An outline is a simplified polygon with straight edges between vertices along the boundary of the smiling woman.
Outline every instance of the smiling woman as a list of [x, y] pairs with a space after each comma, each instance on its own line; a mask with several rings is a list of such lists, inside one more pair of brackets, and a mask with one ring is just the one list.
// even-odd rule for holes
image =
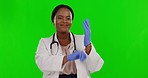
[[57, 13], [54, 19], [55, 20], [54, 23], [55, 24], [57, 33], [68, 33], [72, 23], [72, 16], [70, 11], [66, 8], [60, 8]]
[[90, 25], [88, 19], [86, 19], [83, 23], [84, 30], [85, 35], [76, 35], [70, 32], [70, 30], [74, 16], [73, 10], [69, 7], [69, 6], [61, 4], [63, 5], [59, 5], [53, 10], [51, 18], [54, 25], [56, 29], [56, 33], [52, 36], [49, 38], [42, 38], [39, 43], [36, 55], [36, 62], [40, 70], [44, 73], [43, 78], [90, 78], [90, 74], [94, 72], [99, 71], [104, 63], [103, 59], [100, 56], [96, 51], [93, 45], [90, 40]]

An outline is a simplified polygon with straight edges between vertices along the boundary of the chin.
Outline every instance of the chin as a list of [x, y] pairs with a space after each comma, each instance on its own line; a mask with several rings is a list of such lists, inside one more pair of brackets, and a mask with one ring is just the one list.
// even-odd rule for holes
[[60, 32], [62, 33], [69, 33], [69, 30], [64, 30], [62, 31]]
[[69, 29], [61, 29], [62, 32], [69, 32]]

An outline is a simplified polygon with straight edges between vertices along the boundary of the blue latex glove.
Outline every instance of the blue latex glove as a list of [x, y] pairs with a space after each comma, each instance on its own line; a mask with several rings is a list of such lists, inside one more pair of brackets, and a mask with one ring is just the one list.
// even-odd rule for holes
[[82, 51], [75, 51], [74, 53], [67, 55], [67, 60], [69, 61], [73, 61], [79, 59], [80, 59], [81, 63], [82, 62], [86, 59], [86, 54]]
[[88, 19], [85, 19], [83, 23], [84, 33], [84, 46], [88, 46], [86, 45], [90, 44], [90, 32], [91, 34], [90, 28], [90, 24]]

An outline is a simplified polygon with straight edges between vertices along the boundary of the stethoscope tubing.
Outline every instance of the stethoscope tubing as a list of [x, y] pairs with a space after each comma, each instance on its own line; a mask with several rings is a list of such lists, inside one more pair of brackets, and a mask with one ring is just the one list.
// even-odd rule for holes
[[[54, 37], [55, 39], [55, 33], [54, 33], [52, 38], [52, 42], [50, 44], [50, 48], [52, 56], [53, 54], [52, 49], [52, 45], [55, 44], [57, 44], [57, 47], [59, 47], [59, 43], [56, 41], [55, 41]], [[74, 44], [74, 48], [73, 52], [76, 51], [76, 46], [75, 37], [73, 33], [72, 33]], [[57, 54], [57, 53], [56, 52], [56, 54]]]

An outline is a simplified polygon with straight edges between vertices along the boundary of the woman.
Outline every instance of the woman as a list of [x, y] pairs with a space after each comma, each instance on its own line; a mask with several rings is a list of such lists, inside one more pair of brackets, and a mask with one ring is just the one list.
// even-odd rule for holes
[[90, 28], [89, 21], [86, 19], [83, 24], [83, 26], [85, 31], [85, 35], [75, 35], [69, 31], [72, 24], [72, 20], [74, 19], [74, 15], [73, 11], [69, 6], [65, 5], [61, 4], [63, 5], [59, 5], [53, 10], [51, 18], [53, 23], [54, 24], [56, 29], [56, 33], [54, 35], [49, 38], [43, 38], [40, 40], [36, 54], [36, 62], [39, 68], [43, 73], [43, 78], [90, 78], [90, 73], [92, 73], [96, 71], [99, 71], [104, 63], [103, 59], [97, 53], [90, 40]]

